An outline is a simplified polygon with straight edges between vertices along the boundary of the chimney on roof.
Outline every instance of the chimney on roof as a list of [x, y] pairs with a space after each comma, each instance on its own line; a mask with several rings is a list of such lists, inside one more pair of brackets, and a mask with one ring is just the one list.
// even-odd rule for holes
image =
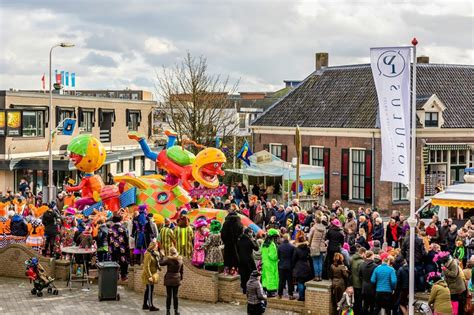
[[418, 56], [417, 59], [417, 63], [425, 64], [429, 64], [429, 56]]
[[315, 66], [316, 70], [319, 70], [323, 68], [328, 67], [328, 64], [329, 54], [325, 52], [320, 52], [315, 54]]

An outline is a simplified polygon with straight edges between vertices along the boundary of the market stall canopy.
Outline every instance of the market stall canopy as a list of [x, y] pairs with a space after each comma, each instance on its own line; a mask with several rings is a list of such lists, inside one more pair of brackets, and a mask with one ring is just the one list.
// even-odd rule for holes
[[[296, 180], [296, 168], [292, 166], [292, 164], [284, 161], [273, 155], [267, 151], [263, 150], [256, 153], [249, 157], [250, 163], [250, 167], [245, 164], [239, 169], [226, 169], [226, 171], [245, 175], [261, 177], [262, 176], [271, 176], [276, 177], [283, 176], [284, 181], [288, 179], [292, 180]], [[324, 167], [300, 164], [300, 179], [304, 180], [324, 178]]]
[[465, 183], [449, 186], [447, 186], [445, 190], [433, 196], [431, 201], [433, 205], [440, 206], [453, 207], [470, 208], [474, 208], [474, 183]]

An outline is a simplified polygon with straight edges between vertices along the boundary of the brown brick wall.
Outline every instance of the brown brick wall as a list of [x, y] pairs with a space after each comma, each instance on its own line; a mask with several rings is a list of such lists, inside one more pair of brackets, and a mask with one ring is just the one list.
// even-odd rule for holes
[[313, 281], [306, 282], [305, 303], [305, 313], [310, 314], [323, 315], [327, 315], [332, 314], [331, 296], [330, 292], [331, 283], [328, 281], [317, 282]]
[[[326, 204], [330, 205], [336, 199], [341, 199], [341, 180], [340, 176], [341, 168], [341, 149], [346, 148], [364, 148], [368, 150], [372, 148], [372, 138], [347, 137], [325, 136], [312, 136], [302, 135], [302, 147], [313, 146], [322, 146], [330, 149], [330, 194], [329, 199], [326, 199]], [[407, 214], [409, 210], [409, 203], [397, 204], [392, 202], [392, 183], [380, 181], [381, 155], [381, 145], [380, 138], [375, 138], [375, 154], [373, 158], [375, 162], [375, 181], [374, 185], [375, 189], [375, 206], [381, 210], [382, 214], [388, 215], [390, 211], [396, 209], [401, 210]], [[417, 208], [420, 204], [423, 197], [420, 182], [422, 156], [421, 155], [423, 143], [474, 143], [474, 137], [452, 139], [448, 138], [431, 138], [417, 139], [416, 176], [416, 188]], [[296, 156], [296, 152], [294, 144], [294, 135], [265, 134], [260, 133], [254, 135], [254, 153], [263, 150], [264, 145], [272, 143], [279, 143], [287, 145], [287, 150], [288, 162], [291, 158]], [[360, 206], [369, 207], [372, 204], [361, 204], [348, 201], [343, 201], [343, 206], [355, 209]], [[332, 172], [337, 172], [337, 175], [333, 175]]]
[[[183, 280], [179, 289], [179, 297], [187, 299], [216, 303], [218, 300], [218, 277], [216, 272], [207, 271], [194, 267], [189, 260], [185, 260], [183, 276]], [[141, 279], [142, 270], [141, 266], [134, 266], [134, 273], [133, 277], [134, 289], [135, 291], [144, 292], [144, 285]], [[166, 272], [166, 267], [163, 267], [160, 273], [160, 279], [158, 285], [155, 286], [155, 294], [165, 296], [166, 294], [166, 289], [163, 283], [164, 276]]]
[[25, 261], [33, 257], [38, 257], [40, 263], [45, 269], [48, 275], [55, 277], [54, 270], [54, 262], [46, 258], [41, 256], [35, 251], [25, 245], [19, 244], [13, 244], [6, 247], [0, 249], [0, 276], [26, 278], [25, 273]]

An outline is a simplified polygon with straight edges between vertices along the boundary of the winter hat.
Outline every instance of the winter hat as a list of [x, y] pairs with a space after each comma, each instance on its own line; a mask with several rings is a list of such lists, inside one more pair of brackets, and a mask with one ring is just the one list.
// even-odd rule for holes
[[279, 234], [278, 230], [272, 228], [268, 230], [268, 236], [278, 236]]
[[68, 215], [75, 215], [76, 213], [75, 209], [71, 207], [68, 207], [65, 211], [65, 213], [63, 214]]
[[343, 247], [342, 245], [343, 249], [345, 249], [347, 251], [351, 250], [350, 249], [350, 247], [348, 243], [347, 242], [343, 243]]
[[335, 226], [340, 228], [342, 226], [340, 221], [337, 219], [335, 219], [331, 221], [331, 224]]
[[208, 225], [207, 221], [204, 219], [198, 219], [194, 224], [195, 228], [198, 229], [201, 227], [206, 226]]
[[221, 223], [217, 220], [212, 220], [210, 226], [210, 231], [212, 234], [216, 234], [220, 232], [222, 227]]

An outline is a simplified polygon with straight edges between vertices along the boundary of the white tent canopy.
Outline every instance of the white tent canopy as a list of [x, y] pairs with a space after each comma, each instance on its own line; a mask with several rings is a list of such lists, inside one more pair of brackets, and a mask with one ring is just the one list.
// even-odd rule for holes
[[[284, 180], [296, 180], [296, 168], [292, 167], [292, 164], [284, 161], [273, 155], [267, 151], [263, 150], [256, 153], [249, 157], [250, 163], [250, 167], [246, 164], [240, 169], [227, 169], [226, 171], [252, 176], [270, 176], [277, 177], [282, 176]], [[324, 180], [324, 167], [305, 165], [300, 165], [300, 180], [320, 179]]]

